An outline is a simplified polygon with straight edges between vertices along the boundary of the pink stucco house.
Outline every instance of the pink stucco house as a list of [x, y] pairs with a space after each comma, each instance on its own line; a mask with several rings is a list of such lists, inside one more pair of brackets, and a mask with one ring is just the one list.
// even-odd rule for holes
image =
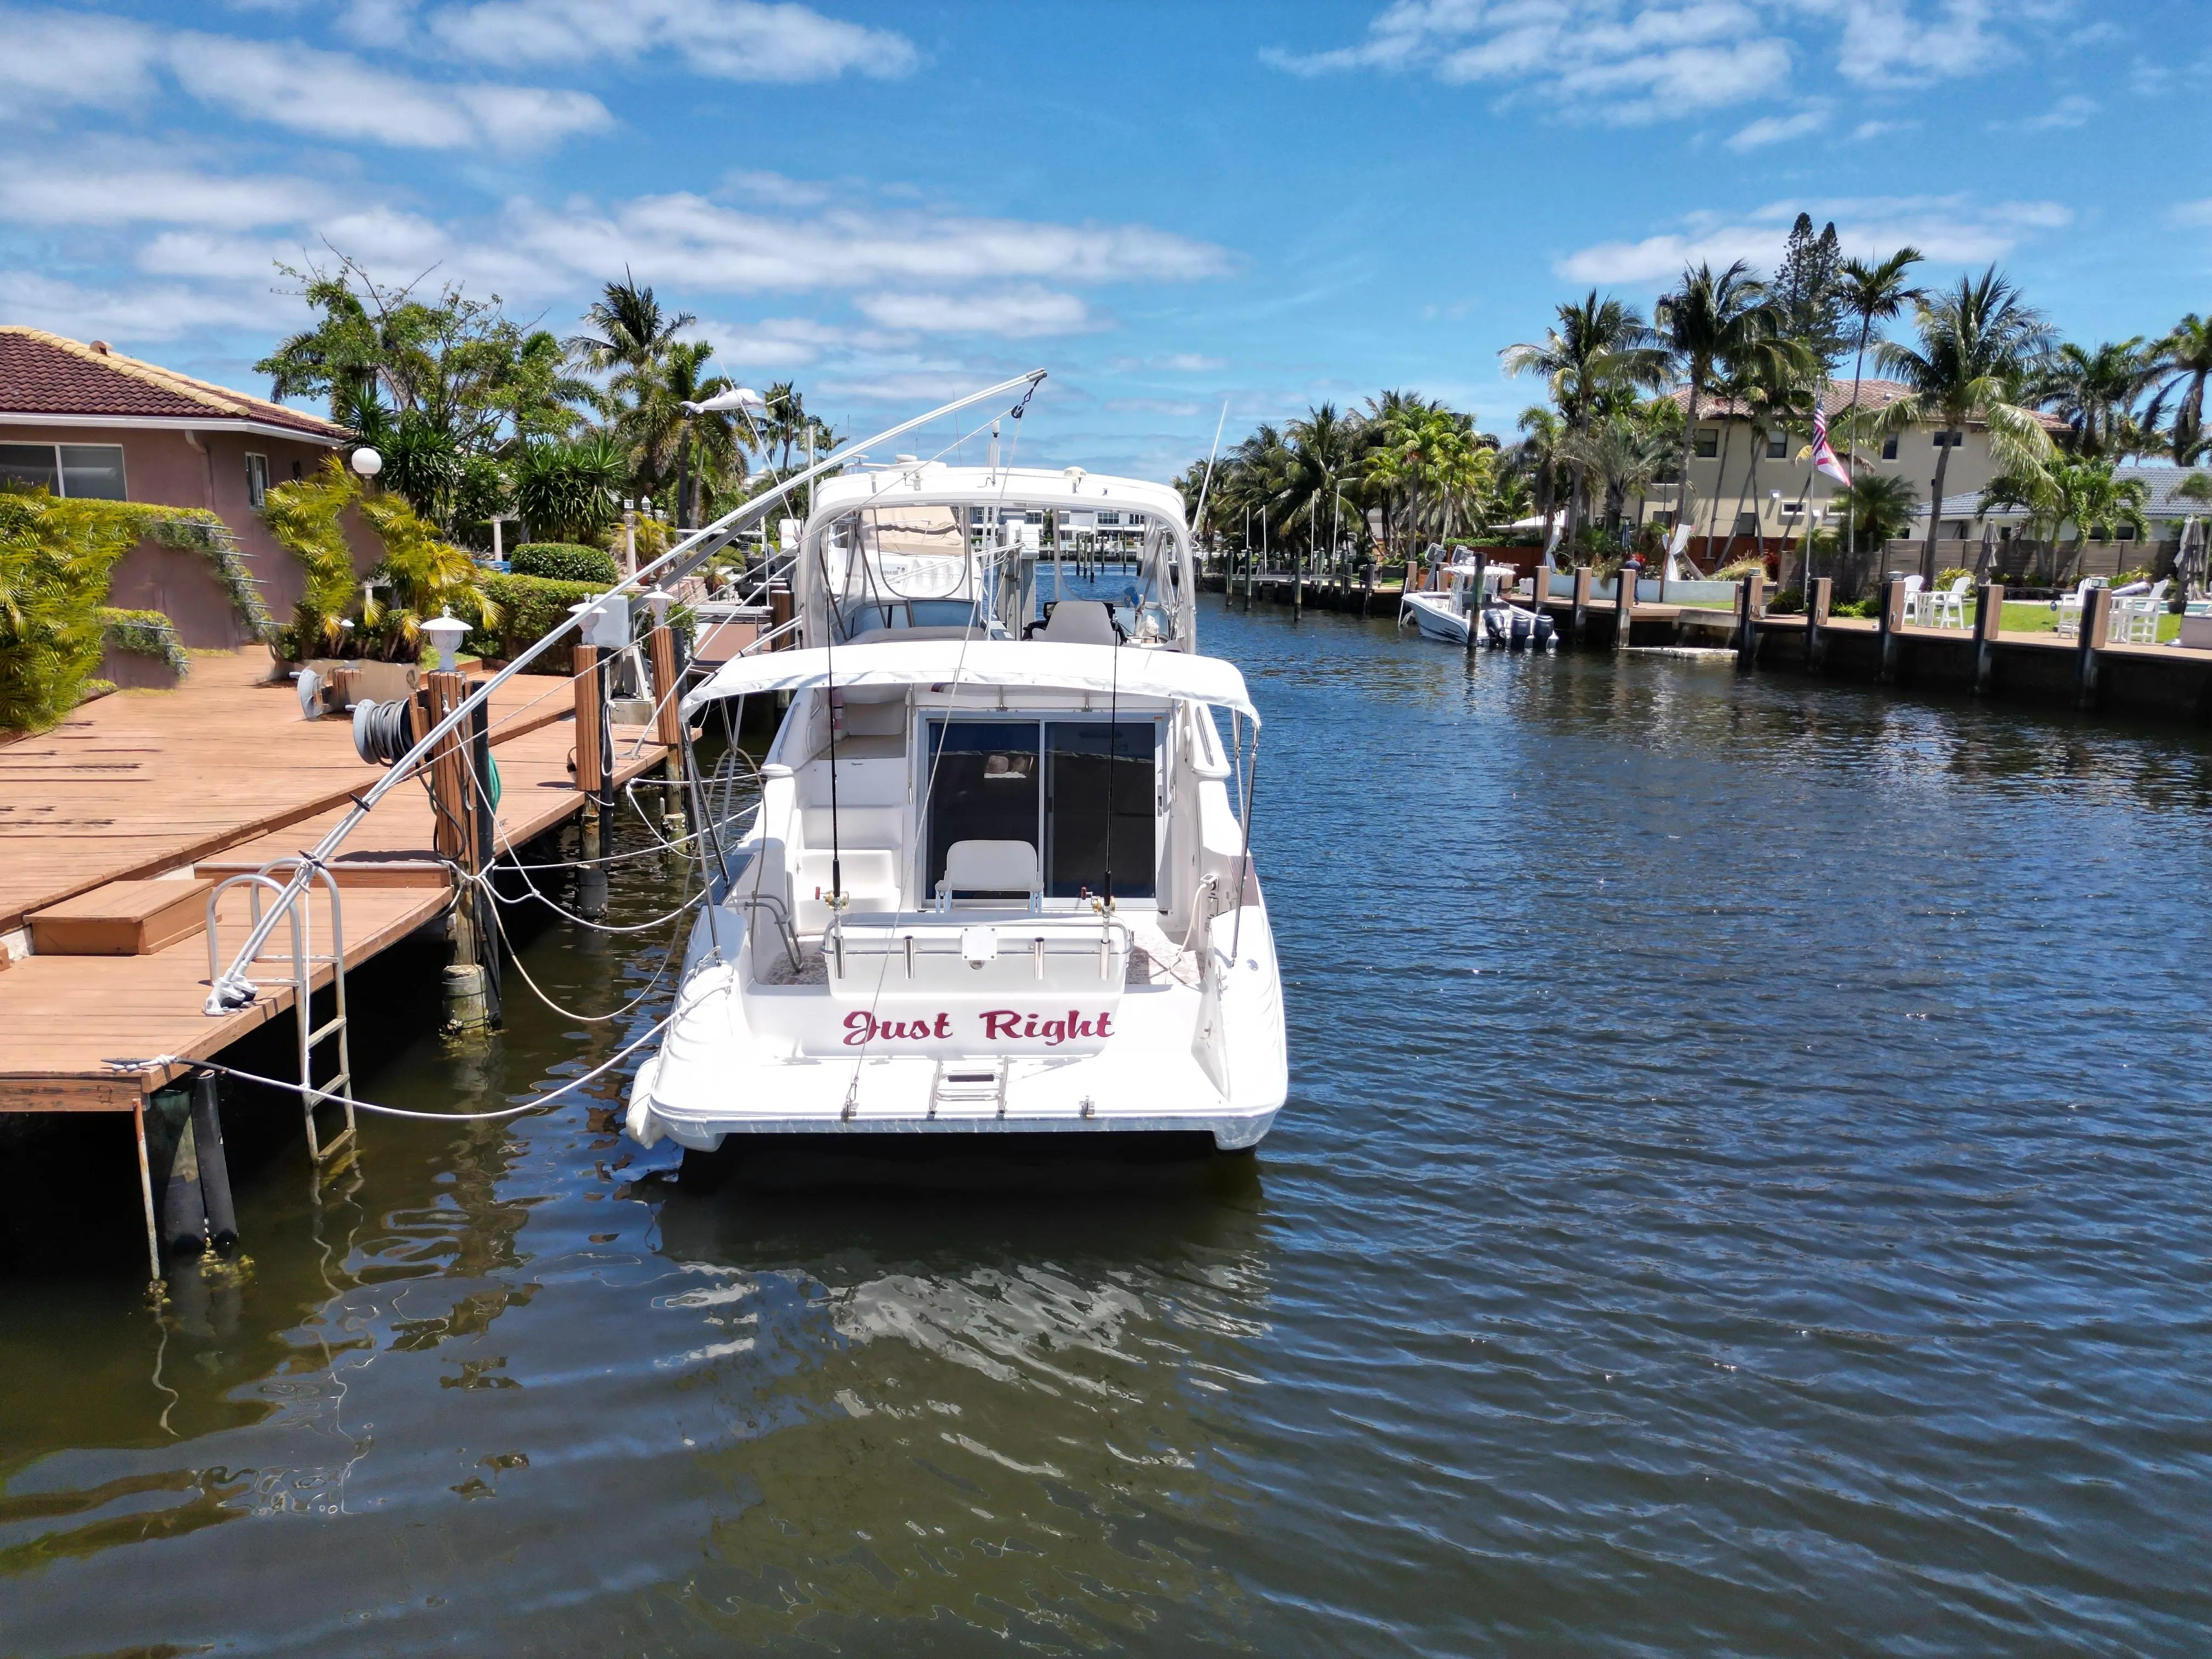
[[[28, 327], [0, 325], [0, 477], [47, 486], [57, 494], [212, 508], [231, 529], [273, 617], [284, 621], [302, 593], [301, 574], [294, 558], [274, 541], [256, 511], [267, 488], [313, 473], [346, 439], [345, 429], [323, 418], [187, 377], [114, 351], [103, 341], [85, 343]], [[164, 611], [187, 647], [219, 647], [246, 644], [251, 636], [204, 556], [147, 543], [135, 549], [115, 568], [110, 604]], [[356, 535], [356, 564], [365, 570], [375, 557], [371, 538]]]

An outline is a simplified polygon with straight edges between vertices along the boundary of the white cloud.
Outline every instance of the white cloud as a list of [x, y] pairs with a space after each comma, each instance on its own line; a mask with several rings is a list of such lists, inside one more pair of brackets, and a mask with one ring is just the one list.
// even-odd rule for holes
[[689, 192], [632, 198], [607, 207], [573, 202], [555, 209], [519, 199], [504, 214], [501, 240], [518, 258], [538, 263], [549, 282], [571, 273], [590, 279], [628, 265], [668, 286], [715, 292], [832, 289], [902, 289], [910, 284], [933, 290], [977, 282], [1103, 284], [1139, 281], [1187, 281], [1221, 275], [1231, 263], [1221, 247], [1142, 225], [1071, 225], [847, 207], [813, 216], [770, 215], [732, 208]]
[[430, 13], [427, 26], [439, 43], [469, 60], [542, 64], [596, 64], [611, 61], [630, 62], [659, 51], [679, 53], [701, 74], [740, 82], [809, 82], [853, 73], [889, 79], [910, 73], [921, 58], [904, 36], [824, 16], [805, 5], [742, 0], [634, 0], [619, 7], [598, 0], [479, 0], [479, 3], [447, 6]]
[[1564, 113], [1620, 121], [1643, 120], [1787, 95], [1798, 56], [1813, 54], [1821, 43], [1806, 33], [1832, 31], [1835, 65], [1846, 77], [1869, 86], [1911, 86], [1981, 74], [2017, 55], [2004, 29], [2046, 22], [2067, 10], [2069, 0], [2014, 0], [2001, 11], [1995, 0], [1395, 0], [1370, 21], [1365, 39], [1354, 45], [1305, 53], [1265, 48], [1263, 62], [1308, 76], [1350, 71], [1425, 72], [1447, 82], [1484, 82], [1541, 99]]
[[2212, 226], [2212, 197], [2203, 199], [2179, 204], [2168, 210], [2166, 216], [2170, 223], [2184, 227]]
[[1812, 105], [1793, 115], [1761, 118], [1739, 131], [1727, 141], [1728, 148], [1741, 152], [1788, 142], [1823, 130], [1830, 121], [1831, 109], [1824, 103]]
[[544, 148], [575, 135], [608, 130], [614, 120], [598, 99], [586, 93], [486, 82], [435, 82], [379, 68], [349, 54], [197, 32], [164, 32], [129, 21], [100, 15], [23, 12], [0, 9], [0, 38], [9, 42], [0, 58], [0, 86], [17, 94], [8, 112], [21, 115], [38, 105], [140, 105], [155, 95], [155, 70], [166, 70], [191, 97], [245, 118], [316, 137], [410, 149], [486, 148], [504, 152]]
[[297, 300], [270, 294], [264, 282], [258, 291], [234, 285], [210, 288], [178, 283], [81, 285], [33, 271], [0, 270], [0, 313], [13, 321], [46, 328], [76, 339], [168, 340], [200, 330], [247, 327], [266, 331], [296, 324]]
[[1863, 121], [1852, 131], [1851, 138], [1856, 142], [1863, 142], [1893, 133], [1919, 130], [1922, 125], [1918, 120], [1874, 118]]
[[536, 149], [577, 133], [605, 130], [613, 119], [596, 98], [579, 92], [477, 83], [436, 84], [373, 67], [353, 56], [294, 46], [188, 33], [174, 38], [168, 52], [169, 64], [185, 89], [201, 100], [298, 131], [337, 140], [366, 140], [395, 147], [444, 149], [483, 145], [503, 150]]
[[1161, 366], [1174, 372], [1195, 373], [1218, 371], [1228, 367], [1227, 360], [1195, 353], [1176, 353], [1166, 358]]
[[1108, 399], [1103, 406], [1109, 411], [1148, 413], [1181, 418], [1186, 418], [1210, 412], [1208, 406], [1199, 403], [1139, 398]]
[[1083, 301], [1075, 295], [1033, 285], [961, 295], [888, 293], [859, 296], [854, 303], [862, 313], [885, 328], [931, 333], [988, 334], [1005, 338], [1037, 337], [1088, 331], [1100, 325]]
[[1515, 0], [1488, 5], [1481, 0], [1397, 0], [1370, 23], [1367, 40], [1358, 46], [1308, 54], [1264, 50], [1263, 61], [1293, 73], [1310, 76], [1364, 69], [1398, 71], [1425, 70], [1447, 83], [1485, 82], [1565, 103], [1571, 111], [1613, 120], [1644, 120], [1686, 109], [1725, 106], [1771, 94], [1789, 80], [1792, 64], [1790, 46], [1749, 0], [1662, 0], [1625, 9], [1615, 0]]
[[1982, 73], [2013, 58], [2011, 44], [1990, 27], [1996, 9], [1990, 0], [1807, 0], [1814, 9], [1839, 16], [1843, 25], [1837, 60], [1843, 75], [1856, 82], [1877, 85], [1920, 85]]
[[830, 186], [819, 181], [796, 179], [772, 171], [735, 170], [723, 176], [723, 190], [770, 206], [799, 207], [818, 207], [830, 199], [834, 193]]
[[2008, 127], [2025, 131], [2034, 131], [2075, 129], [2085, 125], [2101, 106], [2096, 100], [2081, 94], [2069, 94], [2062, 97], [2046, 111], [2015, 121], [1991, 123], [1992, 131]]
[[1802, 207], [1818, 222], [1832, 218], [1847, 252], [1881, 256], [1908, 242], [1938, 264], [1979, 264], [2005, 257], [2023, 238], [2070, 223], [2071, 211], [2053, 202], [2023, 201], [1978, 207], [1964, 196], [1938, 198], [1905, 198], [1774, 204], [1734, 222], [1704, 215], [1687, 230], [1656, 235], [1638, 241], [1603, 243], [1577, 251], [1554, 263], [1555, 272], [1573, 282], [1599, 284], [1654, 284], [1672, 281], [1685, 265], [1708, 261], [1718, 265], [1740, 258], [1769, 268], [1778, 255], [1788, 226]]
[[66, 158], [15, 167], [0, 178], [0, 218], [21, 223], [108, 226], [135, 222], [166, 223], [230, 229], [295, 222], [321, 210], [332, 200], [329, 187], [313, 180], [278, 175], [220, 176], [175, 167], [136, 166], [88, 167]]

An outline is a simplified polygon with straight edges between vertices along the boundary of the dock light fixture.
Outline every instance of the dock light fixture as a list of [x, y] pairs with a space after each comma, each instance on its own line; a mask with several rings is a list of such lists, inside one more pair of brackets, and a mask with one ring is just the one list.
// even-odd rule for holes
[[436, 653], [440, 670], [450, 672], [456, 668], [459, 646], [470, 629], [468, 624], [452, 617], [448, 609], [441, 617], [423, 623], [420, 631], [429, 639]]
[[351, 469], [363, 479], [373, 479], [383, 470], [384, 461], [379, 451], [371, 447], [362, 446], [354, 450], [349, 459]]
[[665, 625], [670, 608], [676, 596], [664, 589], [657, 587], [641, 595], [652, 615], [655, 627]]
[[628, 595], [610, 594], [569, 607], [571, 611], [580, 618], [581, 642], [603, 651], [621, 651], [631, 644]]

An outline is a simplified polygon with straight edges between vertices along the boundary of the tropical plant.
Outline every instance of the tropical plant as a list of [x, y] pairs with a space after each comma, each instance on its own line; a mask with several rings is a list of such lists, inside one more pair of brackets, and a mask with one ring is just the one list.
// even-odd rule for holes
[[[1840, 426], [1847, 444], [1847, 470], [1856, 480], [1858, 475], [1856, 448], [1864, 363], [1875, 325], [1891, 321], [1921, 297], [1922, 290], [1908, 283], [1907, 272], [1924, 257], [1908, 244], [1876, 264], [1848, 258], [1837, 269], [1843, 316], [1856, 325], [1852, 392]], [[1856, 557], [1856, 517], [1847, 519], [1845, 552]]]
[[1661, 475], [1676, 464], [1680, 408], [1669, 399], [1655, 399], [1649, 404], [1611, 410], [1564, 439], [1561, 450], [1569, 462], [1601, 483], [1604, 491], [1604, 529], [1608, 538], [1616, 537], [1631, 495], [1641, 496]]
[[[364, 600], [361, 629], [390, 660], [414, 660], [422, 653], [421, 623], [443, 615], [452, 615], [477, 627], [496, 628], [501, 621], [496, 605], [483, 589], [480, 568], [468, 553], [438, 537], [434, 527], [403, 498], [386, 491], [365, 495], [357, 504], [361, 517], [384, 544], [384, 557], [370, 575], [371, 597]], [[389, 601], [372, 597], [379, 586], [390, 590]]]
[[[1666, 372], [1666, 354], [1656, 343], [1658, 338], [1633, 308], [1592, 289], [1582, 301], [1557, 307], [1557, 324], [1540, 342], [1515, 343], [1501, 351], [1501, 362], [1508, 374], [1541, 375], [1570, 432], [1585, 428], [1607, 396], [1632, 392], [1636, 387], [1660, 385]], [[1579, 524], [1583, 492], [1583, 470], [1570, 459], [1569, 536]]]
[[141, 503], [53, 498], [46, 490], [0, 489], [0, 730], [40, 730], [64, 716], [84, 696], [99, 665], [110, 625], [104, 606], [114, 564], [138, 542], [150, 538], [179, 547], [200, 547], [223, 531], [221, 520], [211, 512]]
[[1738, 259], [1716, 276], [1708, 262], [1684, 269], [1680, 287], [1661, 298], [1655, 310], [1655, 327], [1674, 368], [1685, 382], [1687, 408], [1680, 438], [1675, 523], [1691, 525], [1693, 505], [1689, 463], [1701, 401], [1711, 386], [1717, 367], [1752, 357], [1755, 343], [1779, 334], [1783, 317], [1745, 261]]
[[633, 471], [645, 493], [667, 499], [672, 480], [673, 503], [678, 524], [690, 524], [703, 476], [742, 480], [745, 469], [738, 429], [729, 412], [689, 408], [732, 388], [726, 378], [705, 372], [714, 349], [708, 342], [671, 343], [658, 361], [621, 368], [609, 381], [608, 394], [615, 401], [614, 432], [629, 448]]
[[[2027, 306], [2018, 289], [1990, 266], [1979, 276], [1962, 276], [1954, 289], [1922, 299], [1916, 304], [1917, 346], [1884, 340], [1876, 346], [1877, 362], [1911, 389], [1882, 411], [1882, 424], [1893, 429], [1916, 424], [1961, 432], [1971, 422], [1986, 426], [1993, 454], [2006, 471], [2026, 477], [2048, 463], [2054, 453], [2051, 440], [2023, 396], [2027, 376], [2048, 344], [2048, 331], [2043, 318]], [[1953, 450], [1948, 443], [1939, 447], [1921, 574], [1931, 581], [1936, 569], [1944, 482]]]
[[1565, 465], [1561, 452], [1568, 434], [1565, 423], [1556, 412], [1542, 405], [1532, 405], [1523, 410], [1516, 425], [1523, 435], [1508, 457], [1515, 474], [1526, 480], [1536, 516], [1544, 520], [1547, 537], [1554, 508], [1565, 480]]
[[2161, 404], [2169, 395], [2179, 394], [2169, 433], [2169, 450], [2178, 465], [2194, 465], [2208, 448], [2203, 417], [2207, 380], [2212, 378], [2212, 319], [2189, 313], [2156, 349], [2154, 369], [2163, 379], [2157, 395]]
[[1856, 477], [1850, 486], [1838, 490], [1832, 499], [1832, 510], [1838, 514], [1856, 544], [1876, 549], [1910, 531], [1917, 499], [1912, 488], [1904, 477], [1869, 473]]
[[539, 539], [582, 541], [599, 534], [614, 523], [629, 477], [629, 459], [620, 443], [610, 434], [595, 428], [574, 442], [544, 441], [526, 445], [513, 465], [514, 507], [532, 535]]
[[2066, 420], [2072, 434], [2069, 447], [2078, 456], [2119, 459], [2154, 447], [2154, 441], [2133, 418], [2136, 403], [2159, 374], [2159, 349], [2147, 348], [2142, 336], [2088, 349], [2069, 342], [2057, 345], [2038, 370], [2030, 386], [2030, 395]]
[[[2147, 532], [2148, 487], [2143, 479], [2117, 474], [2111, 462], [2100, 458], [2058, 455], [2035, 467], [2002, 473], [1986, 484], [1977, 508], [1980, 515], [2007, 507], [2025, 509], [2028, 517], [2023, 531], [2043, 547], [2053, 580], [2067, 580], [2088, 539], [2106, 538], [2121, 526], [2132, 527], [2139, 537]], [[2070, 526], [2073, 532], [2066, 558], [2057, 558], [2058, 536]]]
[[283, 483], [268, 490], [259, 514], [276, 541], [299, 562], [306, 581], [284, 642], [289, 654], [306, 656], [312, 650], [336, 651], [343, 644], [349, 608], [354, 599], [356, 578], [352, 551], [340, 520], [343, 511], [360, 498], [360, 485], [335, 455], [312, 477]]
[[571, 337], [566, 343], [568, 351], [592, 370], [605, 373], [620, 369], [635, 370], [650, 367], [668, 353], [681, 331], [696, 322], [692, 313], [664, 313], [651, 286], [640, 286], [626, 268], [624, 279], [604, 284], [602, 297], [587, 307], [584, 322], [591, 331]]

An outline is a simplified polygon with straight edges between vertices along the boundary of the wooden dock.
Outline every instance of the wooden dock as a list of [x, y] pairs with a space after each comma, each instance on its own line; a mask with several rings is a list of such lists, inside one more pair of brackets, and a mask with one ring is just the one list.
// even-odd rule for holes
[[[189, 1067], [118, 1067], [111, 1061], [165, 1054], [206, 1060], [294, 1007], [289, 927], [277, 928], [256, 973], [261, 993], [252, 1004], [217, 1018], [202, 1012], [208, 991], [208, 938], [201, 927], [146, 955], [20, 955], [38, 913], [70, 899], [150, 878], [204, 892], [217, 880], [309, 849], [381, 771], [358, 760], [345, 719], [304, 720], [290, 684], [269, 681], [269, 657], [260, 649], [196, 659], [192, 677], [173, 691], [114, 694], [80, 708], [58, 729], [0, 745], [0, 936], [11, 943], [0, 977], [0, 1111], [140, 1111], [148, 1096]], [[435, 851], [432, 806], [420, 790], [395, 789], [356, 830], [331, 866], [340, 886], [345, 966], [358, 967], [442, 914], [453, 900], [453, 880]], [[571, 771], [574, 700], [567, 678], [519, 675], [494, 694], [489, 737], [502, 785], [495, 834], [500, 851], [517, 847], [577, 814], [584, 802]], [[611, 763], [617, 786], [661, 767], [665, 751], [636, 729], [616, 728]], [[241, 887], [224, 894], [217, 925], [226, 956], [245, 938], [249, 898]], [[329, 900], [319, 893], [309, 909], [310, 952], [329, 953]], [[312, 973], [317, 989], [333, 977], [327, 964]]]

